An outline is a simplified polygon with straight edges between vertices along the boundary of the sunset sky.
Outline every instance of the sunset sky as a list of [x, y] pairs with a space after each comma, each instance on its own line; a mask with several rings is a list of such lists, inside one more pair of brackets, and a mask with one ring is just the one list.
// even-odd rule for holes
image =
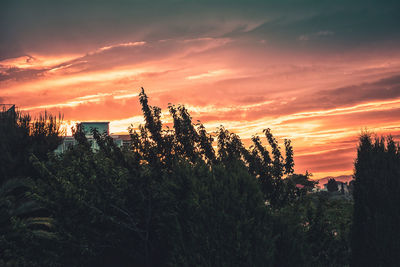
[[2, 1], [0, 3], [0, 103], [15, 103], [21, 110], [36, 114], [45, 110], [54, 113], [62, 113], [66, 122], [70, 125], [77, 121], [110, 121], [111, 132], [124, 132], [131, 123], [136, 127], [143, 121], [137, 95], [144, 86], [151, 105], [161, 106], [166, 116], [168, 103], [183, 104], [189, 109], [194, 120], [201, 120], [211, 133], [220, 125], [240, 135], [245, 141], [255, 134], [262, 135], [262, 129], [271, 128], [275, 137], [292, 139], [294, 147], [296, 172], [312, 171], [314, 178], [352, 174], [356, 151], [357, 139], [363, 129], [385, 135], [390, 133], [400, 141], [400, 1], [329, 1], [319, 0], [251, 1], [185, 1], [181, 0], [137, 1]]

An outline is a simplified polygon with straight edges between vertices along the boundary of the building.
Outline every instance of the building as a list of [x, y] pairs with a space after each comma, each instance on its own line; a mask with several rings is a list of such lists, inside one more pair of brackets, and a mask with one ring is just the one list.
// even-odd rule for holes
[[73, 146], [77, 144], [76, 140], [71, 136], [66, 136], [65, 138], [64, 136], [63, 142], [59, 145], [55, 151], [55, 153], [59, 154], [64, 152], [65, 151], [71, 146]]
[[[98, 150], [100, 148], [96, 142], [93, 137], [93, 130], [97, 130], [101, 134], [105, 134], [110, 136], [118, 147], [129, 146], [130, 142], [130, 135], [119, 135], [109, 134], [109, 122], [82, 122], [77, 125], [84, 131], [86, 137], [91, 144], [94, 151]], [[67, 150], [71, 146], [77, 145], [77, 142], [73, 136], [65, 136], [63, 142], [55, 151], [57, 153], [62, 153]]]
[[110, 137], [114, 139], [114, 141], [117, 145], [119, 147], [129, 147], [131, 143], [131, 138], [129, 134], [125, 134], [121, 135], [111, 134]]
[[0, 110], [1, 108], [0, 112], [16, 113], [15, 112], [15, 105], [13, 104], [0, 104]]
[[109, 122], [82, 122], [78, 124], [78, 127], [81, 127], [87, 138], [88, 137], [93, 137], [93, 133], [92, 135], [93, 130], [97, 130], [99, 134], [105, 134], [109, 135]]
[[4, 120], [5, 119], [10, 119], [15, 120], [16, 118], [16, 112], [15, 105], [13, 104], [0, 104], [0, 119]]

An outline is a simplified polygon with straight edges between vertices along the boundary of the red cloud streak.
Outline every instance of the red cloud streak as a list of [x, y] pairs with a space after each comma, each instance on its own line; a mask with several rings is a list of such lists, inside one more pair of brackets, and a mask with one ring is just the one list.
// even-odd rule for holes
[[35, 115], [45, 110], [55, 113], [62, 113], [67, 121], [101, 120], [111, 121], [111, 132], [125, 132], [130, 123], [139, 124], [141, 112], [137, 97], [140, 87], [144, 87], [150, 98], [150, 103], [161, 107], [165, 113], [168, 103], [185, 104], [195, 120], [200, 119], [211, 132], [220, 124], [240, 135], [246, 143], [253, 134], [261, 134], [263, 129], [270, 128], [279, 139], [288, 138], [292, 139], [295, 151], [296, 172], [313, 172], [315, 178], [331, 175], [352, 174], [358, 136], [365, 127], [379, 134], [400, 135], [400, 55], [396, 53], [381, 55], [377, 53], [366, 58], [365, 52], [353, 53], [350, 62], [346, 54], [341, 57], [317, 54], [303, 55], [294, 52], [290, 55], [278, 49], [273, 49], [264, 44], [258, 44], [251, 49], [227, 38], [201, 38], [186, 40], [165, 40], [148, 43], [136, 41], [110, 45], [83, 55], [35, 55], [0, 61], [0, 102], [15, 103], [19, 108]]

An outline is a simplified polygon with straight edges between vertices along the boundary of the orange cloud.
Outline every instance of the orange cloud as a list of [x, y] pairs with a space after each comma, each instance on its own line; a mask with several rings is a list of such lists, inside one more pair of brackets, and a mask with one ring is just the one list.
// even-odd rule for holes
[[307, 55], [284, 51], [269, 47], [267, 42], [253, 44], [236, 42], [230, 38], [214, 38], [208, 37], [176, 40], [122, 42], [101, 47], [83, 55], [62, 55], [57, 56], [41, 55], [23, 57], [0, 61], [0, 89], [2, 101], [17, 104], [21, 110], [37, 114], [45, 109], [53, 113], [61, 112], [70, 127], [75, 121], [92, 120], [110, 120], [111, 132], [124, 132], [132, 122], [135, 126], [143, 122], [141, 111], [137, 98], [140, 87], [144, 87], [150, 98], [150, 104], [162, 107], [164, 112], [168, 103], [185, 104], [194, 120], [201, 120], [209, 131], [213, 131], [221, 124], [242, 137], [247, 144], [252, 134], [262, 134], [262, 129], [271, 128], [278, 139], [288, 138], [292, 139], [295, 151], [296, 171], [301, 172], [307, 170], [319, 177], [326, 175], [351, 174], [358, 134], [367, 126], [378, 133], [399, 135], [400, 120], [400, 55], [383, 56], [378, 54], [366, 57], [363, 51], [339, 59], [335, 56]]

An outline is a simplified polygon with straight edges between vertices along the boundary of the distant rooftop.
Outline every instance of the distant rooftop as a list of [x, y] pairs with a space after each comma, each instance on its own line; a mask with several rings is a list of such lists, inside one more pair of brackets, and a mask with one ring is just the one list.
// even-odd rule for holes
[[101, 122], [103, 121], [95, 121], [89, 122], [83, 121], [85, 122], [81, 122], [78, 124], [108, 124], [111, 122], [105, 121]]
[[15, 104], [0, 104], [0, 111], [3, 112], [11, 111], [15, 111]]

